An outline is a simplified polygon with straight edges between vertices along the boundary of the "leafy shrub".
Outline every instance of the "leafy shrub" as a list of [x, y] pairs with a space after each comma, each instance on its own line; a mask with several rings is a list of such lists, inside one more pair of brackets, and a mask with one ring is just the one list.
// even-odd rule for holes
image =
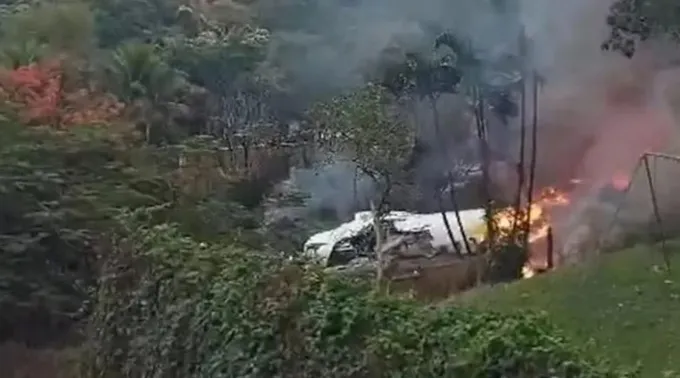
[[508, 282], [518, 279], [522, 277], [522, 269], [528, 261], [528, 251], [518, 241], [514, 241], [508, 238], [501, 238], [498, 243], [489, 254], [489, 263], [486, 280], [491, 283]]
[[166, 225], [144, 226], [147, 212], [140, 210], [126, 218], [127, 232], [114, 238], [98, 291], [96, 311], [92, 323], [87, 373], [101, 377], [121, 375], [131, 377], [430, 377], [628, 377], [628, 373], [608, 369], [580, 352], [541, 316], [528, 314], [503, 315], [453, 307], [424, 307], [410, 300], [382, 296], [371, 291], [366, 282], [328, 276], [316, 268], [272, 254], [248, 250], [234, 244], [224, 246], [199, 243], [181, 234], [176, 227]]
[[[155, 154], [156, 150], [140, 148], [127, 139], [127, 130], [120, 134], [111, 128], [86, 127], [60, 132], [49, 129], [26, 128], [14, 122], [0, 122], [3, 136], [0, 140], [0, 309], [0, 340], [8, 339], [36, 344], [60, 339], [89, 314], [90, 292], [95, 282], [96, 267], [103, 251], [100, 244], [102, 236], [118, 226], [114, 219], [121, 209], [166, 204], [153, 221], [159, 223], [182, 220], [182, 230], [201, 240], [216, 239], [235, 234], [248, 226], [253, 229], [259, 226], [257, 220], [251, 219], [247, 225], [243, 220], [252, 217], [237, 204], [228, 202], [228, 198], [213, 198], [211, 194], [192, 197], [184, 194], [172, 179], [173, 168], [158, 165], [164, 154]], [[248, 235], [253, 245], [257, 245], [258, 237]]]
[[134, 181], [140, 178], [135, 171], [116, 163], [117, 148], [112, 140], [93, 136], [94, 129], [86, 133], [72, 132], [65, 137], [49, 130], [28, 130], [12, 122], [0, 123], [4, 135], [0, 144], [0, 306], [3, 310], [0, 319], [0, 338], [12, 338], [35, 343], [51, 338], [50, 332], [62, 329], [82, 317], [88, 290], [93, 282], [93, 265], [96, 260], [95, 243], [98, 237], [97, 231], [108, 227], [117, 207], [124, 205], [147, 206], [159, 201], [120, 183]]

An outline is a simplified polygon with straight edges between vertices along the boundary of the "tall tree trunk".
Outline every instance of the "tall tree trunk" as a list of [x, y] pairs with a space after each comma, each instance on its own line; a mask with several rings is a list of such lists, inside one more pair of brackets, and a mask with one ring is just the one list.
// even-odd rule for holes
[[492, 249], [495, 241], [495, 226], [493, 222], [493, 215], [492, 200], [490, 190], [490, 153], [488, 143], [486, 125], [485, 113], [484, 109], [485, 105], [484, 98], [479, 87], [474, 87], [473, 92], [476, 126], [478, 139], [482, 156], [482, 194], [484, 198], [485, 206], [485, 214], [487, 233], [487, 237], [489, 248]]
[[531, 152], [530, 163], [529, 180], [527, 192], [527, 209], [525, 223], [525, 230], [523, 247], [528, 251], [529, 243], [529, 232], [531, 216], [531, 208], [533, 201], [533, 194], [534, 190], [537, 159], [538, 131], [538, 93], [539, 87], [537, 71], [533, 71], [532, 76], [532, 118], [531, 141]]
[[249, 174], [250, 158], [250, 149], [249, 151], [250, 144], [246, 137], [241, 140], [241, 147], [243, 150], [243, 167], [247, 174], [248, 172]]
[[[380, 197], [380, 201], [377, 210], [380, 214], [388, 210], [388, 198], [391, 192], [392, 188], [392, 177], [388, 174], [383, 174], [384, 184], [383, 190]], [[380, 182], [376, 176], [374, 179], [374, 181], [379, 184]]]
[[[514, 212], [516, 215], [521, 214], [522, 200], [522, 193], [524, 188], [525, 182], [526, 137], [526, 85], [525, 76], [523, 72], [520, 93], [520, 137], [519, 156], [517, 168], [517, 172], [518, 178], [516, 195], [514, 205]], [[514, 240], [517, 234], [519, 216], [513, 217], [513, 222], [511, 232], [511, 238]]]
[[230, 134], [230, 131], [226, 125], [223, 125], [224, 129], [223, 136], [223, 140], [225, 140], [229, 153], [231, 164], [235, 167], [237, 161], [235, 147], [234, 143], [232, 141], [232, 137], [228, 134]]
[[354, 207], [353, 211], [355, 211], [359, 208], [358, 201], [358, 180], [359, 168], [355, 166], [353, 177], [353, 205]]
[[456, 253], [460, 256], [462, 256], [462, 252], [459, 244], [456, 240], [453, 234], [450, 223], [443, 206], [442, 195], [438, 192], [437, 198], [437, 202], [442, 218], [444, 224], [450, 241]]
[[147, 120], [145, 122], [145, 140], [147, 145], [149, 145], [151, 142], [151, 121]]
[[467, 234], [463, 226], [462, 219], [460, 215], [460, 209], [458, 200], [456, 194], [454, 184], [454, 180], [453, 176], [450, 171], [447, 176], [450, 188], [449, 193], [452, 204], [454, 208], [454, 212], [459, 229], [461, 233], [461, 238], [465, 247], [467, 255], [469, 255], [473, 253]]
[[[440, 153], [444, 158], [446, 164], [451, 164], [443, 137], [441, 133], [439, 114], [437, 106], [437, 99], [434, 95], [430, 95], [429, 97], [431, 109], [432, 111], [436, 137], [439, 141], [440, 145]], [[442, 194], [439, 190], [437, 193], [437, 202], [442, 219], [450, 241], [455, 251], [458, 255], [462, 255], [459, 244], [458, 244], [452, 231], [450, 223], [446, 215], [446, 212], [443, 206]], [[463, 230], [462, 224], [456, 210], [456, 217], [459, 223], [459, 229]], [[452, 180], [447, 180], [450, 188], [451, 191], [455, 190]], [[448, 166], [447, 166], [447, 172], [451, 171]], [[451, 176], [450, 174], [447, 174], [447, 179]], [[470, 253], [468, 248], [468, 253]]]
[[384, 268], [383, 245], [383, 235], [382, 228], [380, 220], [381, 218], [381, 214], [380, 210], [376, 207], [373, 201], [371, 201], [370, 206], [374, 231], [376, 239], [375, 249], [376, 261], [377, 268], [376, 271], [376, 281], [375, 286], [376, 290], [380, 289], [383, 279]]

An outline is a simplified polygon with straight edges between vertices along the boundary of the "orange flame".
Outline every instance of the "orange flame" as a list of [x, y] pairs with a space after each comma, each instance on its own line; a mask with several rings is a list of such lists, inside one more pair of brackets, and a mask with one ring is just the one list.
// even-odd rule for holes
[[[521, 209], [518, 213], [514, 208], [510, 207], [503, 209], [495, 214], [494, 220], [500, 234], [511, 232], [516, 225], [520, 225], [524, 222], [528, 223], [529, 229], [528, 242], [533, 244], [547, 237], [552, 222], [551, 215], [555, 209], [564, 207], [570, 205], [570, 199], [566, 193], [553, 187], [548, 187], [541, 191], [538, 197], [528, 208]], [[622, 191], [627, 189], [632, 178], [627, 174], [622, 172], [618, 172], [610, 178], [610, 185], [617, 190]], [[522, 274], [525, 279], [536, 275], [536, 270], [532, 267], [530, 255], [530, 260], [523, 269]], [[575, 178], [570, 180], [570, 184], [575, 185], [585, 183], [582, 179]]]
[[[554, 208], [569, 205], [570, 201], [565, 193], [553, 187], [548, 187], [542, 191], [537, 200], [531, 204], [528, 208], [522, 209], [518, 212], [512, 207], [505, 208], [494, 215], [494, 219], [496, 226], [501, 234], [511, 232], [514, 226], [527, 222], [529, 227], [529, 233], [528, 242], [532, 244], [546, 237], [550, 227], [551, 221], [549, 212]], [[535, 271], [529, 262], [523, 269], [522, 273], [523, 277], [528, 278], [535, 275]]]
[[498, 212], [494, 217], [495, 223], [501, 232], [510, 231], [514, 225], [519, 224], [523, 221], [528, 221], [529, 226], [531, 233], [529, 238], [530, 242], [537, 240], [545, 236], [549, 227], [549, 217], [546, 210], [556, 207], [565, 206], [570, 203], [569, 199], [566, 194], [552, 187], [544, 189], [538, 199], [527, 208], [529, 209], [524, 209], [517, 213], [515, 209], [511, 207], [506, 208]]

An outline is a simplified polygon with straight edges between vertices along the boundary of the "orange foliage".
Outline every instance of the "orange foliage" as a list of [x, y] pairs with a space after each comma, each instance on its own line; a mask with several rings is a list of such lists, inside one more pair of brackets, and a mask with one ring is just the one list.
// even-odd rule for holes
[[46, 124], [59, 127], [80, 124], [108, 123], [120, 115], [123, 109], [123, 105], [112, 97], [85, 89], [81, 89], [74, 91], [67, 91], [64, 85], [63, 70], [60, 61], [52, 61], [39, 64], [33, 64], [12, 70], [0, 71], [0, 101], [7, 103], [16, 110], [23, 121], [32, 124]]

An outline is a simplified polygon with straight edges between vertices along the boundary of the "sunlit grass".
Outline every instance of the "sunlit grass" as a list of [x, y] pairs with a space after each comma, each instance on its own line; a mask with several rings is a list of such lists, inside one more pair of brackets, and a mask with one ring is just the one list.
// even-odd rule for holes
[[576, 340], [582, 341], [587, 348], [617, 364], [628, 365], [641, 364], [644, 377], [680, 377], [680, 244], [672, 244], [670, 248], [672, 265], [670, 274], [663, 269], [663, 261], [657, 248], [641, 246], [613, 253], [584, 265], [566, 268], [552, 273], [515, 283], [477, 290], [463, 296], [459, 301], [475, 307], [505, 311], [528, 309], [545, 312], [559, 326]]

